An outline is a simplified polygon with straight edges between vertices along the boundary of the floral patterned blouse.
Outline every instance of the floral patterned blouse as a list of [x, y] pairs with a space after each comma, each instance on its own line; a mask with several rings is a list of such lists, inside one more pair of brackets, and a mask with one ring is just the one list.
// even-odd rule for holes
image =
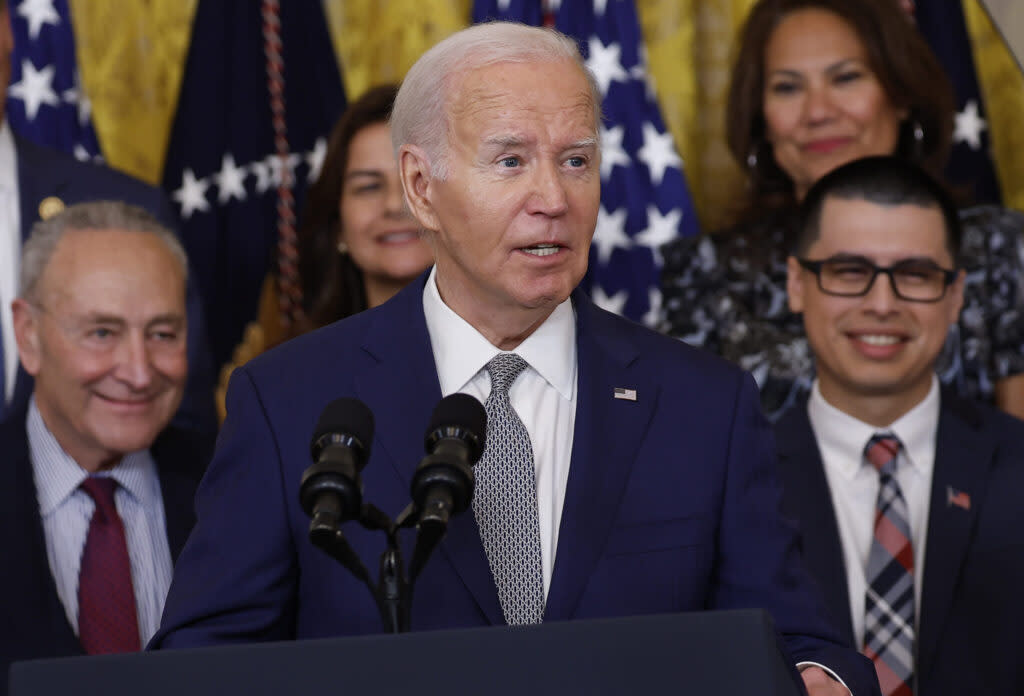
[[[789, 311], [786, 296], [786, 251], [795, 220], [792, 214], [778, 214], [746, 229], [736, 228], [718, 234], [678, 240], [664, 247], [662, 331], [725, 357], [752, 373], [760, 388], [763, 410], [772, 421], [809, 392], [814, 375], [814, 362], [804, 334], [801, 317]], [[1024, 371], [1024, 214], [996, 206], [978, 206], [961, 211], [963, 230], [961, 264], [966, 273], [964, 306], [957, 325], [952, 327], [935, 369], [942, 383], [954, 387], [961, 395], [993, 402], [995, 381]]]

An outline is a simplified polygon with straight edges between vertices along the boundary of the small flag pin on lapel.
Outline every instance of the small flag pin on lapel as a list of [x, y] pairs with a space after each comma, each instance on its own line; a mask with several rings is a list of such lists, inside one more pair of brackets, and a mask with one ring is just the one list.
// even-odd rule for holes
[[634, 389], [630, 389], [619, 387], [614, 387], [614, 398], [631, 401], [637, 401], [637, 391]]
[[969, 494], [947, 485], [947, 507], [954, 506], [954, 505], [966, 511], [970, 511], [971, 502]]

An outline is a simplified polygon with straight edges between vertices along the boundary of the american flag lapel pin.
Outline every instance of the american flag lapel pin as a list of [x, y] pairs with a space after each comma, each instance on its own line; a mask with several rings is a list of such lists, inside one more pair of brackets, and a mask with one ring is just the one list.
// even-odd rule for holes
[[632, 389], [620, 387], [614, 387], [614, 398], [629, 401], [637, 401], [637, 393], [636, 389]]
[[952, 487], [953, 486], [947, 486], [947, 507], [956, 506], [966, 511], [970, 511], [971, 502], [969, 494]]

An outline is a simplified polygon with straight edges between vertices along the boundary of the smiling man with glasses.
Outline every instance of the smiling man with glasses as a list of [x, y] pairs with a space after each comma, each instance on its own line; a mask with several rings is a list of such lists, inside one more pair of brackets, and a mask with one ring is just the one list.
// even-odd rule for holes
[[915, 166], [891, 157], [873, 157], [847, 164], [819, 180], [804, 199], [799, 233], [788, 261], [789, 308], [802, 314], [809, 345], [816, 358], [817, 376], [807, 402], [792, 409], [775, 425], [786, 513], [802, 522], [805, 556], [851, 646], [862, 650], [875, 664], [883, 694], [1021, 693], [1024, 686], [1024, 652], [1012, 637], [1024, 616], [1024, 601], [1017, 590], [1024, 580], [1024, 508], [1018, 501], [1024, 486], [1024, 423], [979, 403], [965, 401], [940, 388], [934, 368], [950, 327], [956, 323], [963, 303], [964, 270], [959, 268], [960, 229], [956, 209], [941, 187]]

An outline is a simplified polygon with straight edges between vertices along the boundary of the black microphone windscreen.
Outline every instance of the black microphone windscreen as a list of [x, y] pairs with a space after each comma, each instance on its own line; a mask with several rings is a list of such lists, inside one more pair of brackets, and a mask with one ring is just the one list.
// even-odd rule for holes
[[360, 400], [352, 398], [339, 398], [329, 403], [322, 412], [313, 434], [312, 442], [316, 443], [324, 435], [333, 433], [349, 435], [358, 440], [364, 448], [368, 449], [372, 439], [374, 430], [374, 419], [371, 410]]
[[472, 396], [462, 393], [454, 393], [444, 398], [438, 403], [433, 412], [427, 433], [433, 433], [436, 429], [448, 426], [459, 426], [471, 431], [482, 443], [486, 434], [486, 413], [480, 401]]

